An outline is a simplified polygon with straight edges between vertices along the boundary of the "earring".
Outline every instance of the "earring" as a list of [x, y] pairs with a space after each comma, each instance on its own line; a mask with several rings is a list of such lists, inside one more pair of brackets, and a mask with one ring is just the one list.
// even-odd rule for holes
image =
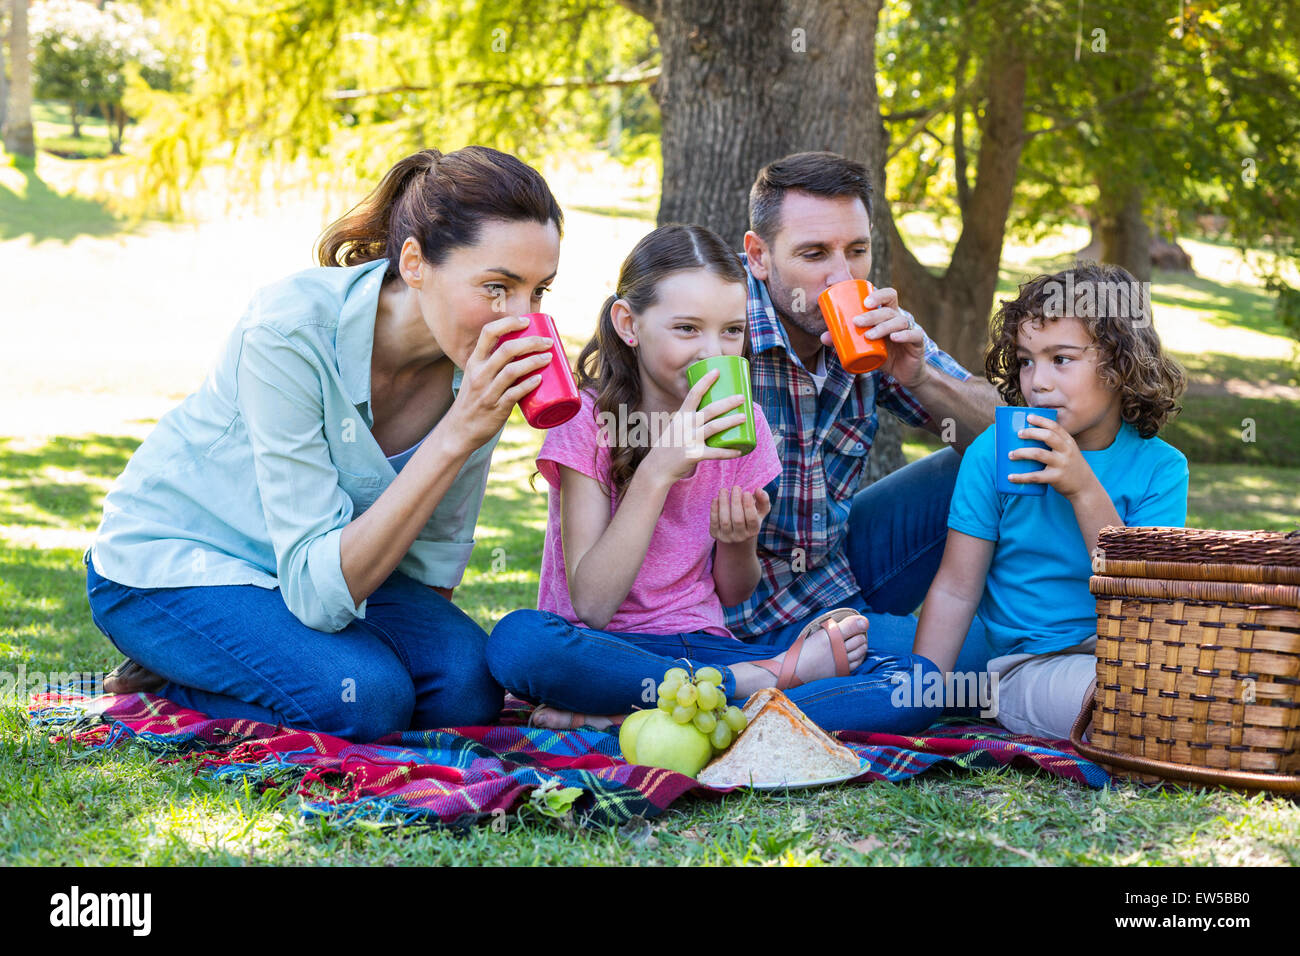
[[630, 337], [627, 340], [627, 341], [629, 345], [635, 347], [635, 339]]

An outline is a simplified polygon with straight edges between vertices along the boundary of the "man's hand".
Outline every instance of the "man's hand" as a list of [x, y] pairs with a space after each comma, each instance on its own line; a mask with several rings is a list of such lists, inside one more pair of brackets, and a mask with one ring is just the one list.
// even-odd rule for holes
[[[910, 313], [899, 307], [897, 290], [883, 286], [874, 290], [864, 301], [864, 312], [852, 320], [857, 326], [869, 330], [867, 336], [873, 339], [888, 338], [888, 357], [879, 370], [889, 375], [910, 391], [924, 384], [929, 372], [925, 357], [925, 334]], [[830, 332], [822, 333], [821, 340], [824, 345], [833, 346]]]

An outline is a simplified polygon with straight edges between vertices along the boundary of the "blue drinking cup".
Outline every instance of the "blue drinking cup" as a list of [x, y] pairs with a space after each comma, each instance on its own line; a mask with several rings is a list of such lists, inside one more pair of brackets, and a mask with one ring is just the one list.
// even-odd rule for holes
[[1042, 470], [1045, 466], [1040, 462], [1028, 459], [1008, 459], [1008, 454], [1014, 449], [1031, 447], [1048, 448], [1042, 441], [1021, 439], [1018, 435], [1019, 430], [1034, 427], [1026, 420], [1028, 415], [1033, 414], [1056, 421], [1058, 410], [1053, 408], [1037, 408], [1018, 406], [1000, 406], [995, 408], [995, 475], [996, 489], [999, 494], [1044, 496], [1048, 485], [1041, 483], [1013, 484], [1007, 477], [1011, 474], [1023, 474]]

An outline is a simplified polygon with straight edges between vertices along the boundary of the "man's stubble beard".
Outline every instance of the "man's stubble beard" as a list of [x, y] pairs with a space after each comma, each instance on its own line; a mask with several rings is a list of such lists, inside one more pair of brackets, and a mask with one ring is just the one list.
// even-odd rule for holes
[[818, 306], [815, 295], [810, 295], [805, 288], [805, 304], [811, 307], [809, 311], [798, 313], [792, 307], [793, 297], [791, 291], [785, 284], [776, 268], [772, 265], [767, 283], [770, 298], [779, 319], [788, 325], [792, 325], [810, 336], [818, 338], [828, 329]]

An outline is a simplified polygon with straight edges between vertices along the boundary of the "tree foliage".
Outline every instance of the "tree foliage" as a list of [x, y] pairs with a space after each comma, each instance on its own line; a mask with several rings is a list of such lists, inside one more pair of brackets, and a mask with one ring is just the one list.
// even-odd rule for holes
[[122, 108], [129, 70], [134, 67], [150, 85], [161, 86], [167, 83], [167, 61], [160, 46], [158, 22], [145, 18], [137, 6], [118, 2], [99, 5], [81, 0], [42, 0], [30, 7], [31, 41], [35, 57], [35, 90], [38, 97], [67, 103], [72, 109], [74, 133], [78, 133], [77, 118], [90, 106], [99, 106], [109, 123], [112, 152], [120, 152], [122, 133], [127, 117]]
[[964, 158], [978, 151], [988, 75], [1006, 67], [1006, 36], [1014, 32], [1027, 39], [1018, 46], [1027, 63], [1025, 143], [1009, 225], [1018, 234], [1031, 237], [1060, 222], [1096, 212], [1106, 190], [1135, 187], [1141, 191], [1145, 215], [1163, 232], [1186, 228], [1193, 217], [1210, 213], [1224, 217], [1235, 240], [1295, 254], [1290, 232], [1300, 210], [1300, 5], [1294, 0], [1268, 0], [1134, 4], [1121, 0], [1039, 0], [1010, 7], [995, 0], [971, 4], [949, 0], [907, 0], [891, 5], [881, 36], [882, 107], [891, 133], [890, 194], [901, 206], [961, 215], [962, 197], [973, 187]]
[[381, 173], [401, 154], [428, 145], [449, 149], [473, 142], [508, 150], [528, 160], [571, 143], [600, 144], [625, 157], [640, 156], [657, 148], [658, 120], [643, 79], [657, 56], [649, 25], [609, 0], [558, 0], [546, 4], [501, 0], [156, 0], [157, 13], [192, 40], [175, 92], [161, 96], [139, 91], [138, 104], [158, 118], [151, 140], [151, 164], [159, 175], [154, 187], [176, 186], [204, 163], [222, 157], [244, 171], [305, 158], [370, 179]]

